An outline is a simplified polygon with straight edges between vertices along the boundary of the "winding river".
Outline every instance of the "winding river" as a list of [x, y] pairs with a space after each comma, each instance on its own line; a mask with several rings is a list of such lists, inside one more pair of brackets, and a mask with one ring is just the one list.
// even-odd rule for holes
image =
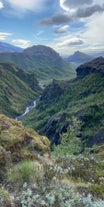
[[[15, 118], [17, 120], [19, 120], [31, 111], [32, 109], [36, 107], [37, 103], [40, 99], [41, 95], [39, 95], [39, 96], [36, 100], [32, 101], [34, 102], [32, 103], [26, 107], [26, 108], [24, 113], [20, 115]], [[39, 86], [43, 89], [44, 89], [44, 87], [43, 83], [39, 82]]]
[[36, 104], [38, 100], [39, 102], [39, 98], [34, 101], [33, 102], [33, 103], [27, 106], [24, 113], [20, 115], [15, 118], [17, 120], [19, 120], [31, 111], [32, 109], [36, 107]]

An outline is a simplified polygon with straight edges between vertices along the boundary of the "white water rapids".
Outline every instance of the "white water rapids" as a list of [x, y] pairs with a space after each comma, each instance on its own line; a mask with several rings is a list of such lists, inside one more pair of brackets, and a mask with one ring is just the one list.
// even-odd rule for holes
[[[32, 103], [26, 107], [25, 112], [24, 113], [20, 115], [15, 118], [17, 120], [19, 120], [27, 114], [34, 108], [36, 107], [37, 103], [40, 99], [41, 96], [39, 96], [36, 100], [32, 101], [34, 102]], [[43, 83], [39, 82], [39, 86], [43, 89], [44, 89], [44, 87]]]
[[32, 103], [32, 104], [27, 106], [24, 113], [20, 115], [15, 118], [17, 120], [19, 120], [27, 114], [34, 108], [36, 107], [36, 102], [39, 101], [39, 98]]

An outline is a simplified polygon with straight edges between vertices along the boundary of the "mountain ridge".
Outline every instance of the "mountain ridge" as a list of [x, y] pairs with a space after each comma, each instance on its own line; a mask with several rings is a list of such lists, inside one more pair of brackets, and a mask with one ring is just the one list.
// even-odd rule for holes
[[54, 78], [58, 79], [61, 78], [67, 78], [69, 75], [69, 78], [75, 77], [75, 67], [72, 65], [66, 63], [56, 51], [49, 47], [41, 45], [36, 45], [38, 46], [33, 46], [24, 50], [22, 53], [1, 53], [0, 56], [0, 62], [9, 62], [14, 64], [20, 68], [21, 68], [28, 71], [33, 71], [36, 75], [38, 79], [43, 80], [51, 80]]
[[19, 52], [19, 53], [23, 51], [23, 49], [19, 47], [13, 45], [5, 42], [0, 42], [0, 53], [5, 53], [9, 52], [13, 53], [14, 52]]
[[72, 55], [70, 55], [70, 56], [66, 58], [66, 61], [70, 63], [71, 62], [77, 65], [77, 66], [81, 64], [85, 64], [84, 63], [92, 60], [93, 58], [93, 57], [89, 55], [79, 51], [77, 51]]

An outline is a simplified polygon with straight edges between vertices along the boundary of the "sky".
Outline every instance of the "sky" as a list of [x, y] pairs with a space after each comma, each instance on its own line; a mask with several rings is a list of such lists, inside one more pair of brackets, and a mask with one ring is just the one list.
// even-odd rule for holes
[[29, 47], [33, 45], [45, 45], [51, 47], [55, 50], [62, 55], [68, 55], [72, 54], [76, 51], [81, 51], [87, 53], [98, 51], [104, 51], [104, 0], [0, 0], [0, 41], [9, 43], [13, 45], [25, 48]]

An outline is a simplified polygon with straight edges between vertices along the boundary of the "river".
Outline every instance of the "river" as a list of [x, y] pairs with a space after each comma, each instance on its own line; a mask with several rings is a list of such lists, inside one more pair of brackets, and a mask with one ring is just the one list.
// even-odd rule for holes
[[19, 120], [27, 114], [34, 108], [36, 107], [37, 103], [40, 99], [41, 96], [40, 96], [35, 100], [31, 103], [31, 104], [27, 106], [24, 113], [20, 115], [15, 118], [17, 120]]
[[[36, 107], [37, 103], [38, 102], [39, 102], [41, 95], [38, 95], [40, 96], [29, 105], [27, 106], [24, 113], [20, 115], [15, 118], [17, 120], [19, 120], [27, 114], [34, 108]], [[44, 84], [40, 82], [39, 81], [39, 85], [43, 90], [44, 88]]]

